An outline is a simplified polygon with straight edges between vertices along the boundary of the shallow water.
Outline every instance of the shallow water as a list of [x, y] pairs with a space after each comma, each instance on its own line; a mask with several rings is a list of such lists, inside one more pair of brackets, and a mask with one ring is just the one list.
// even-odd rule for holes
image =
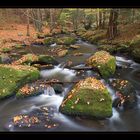
[[[138, 102], [137, 106], [133, 109], [127, 110], [123, 110], [123, 108], [119, 110], [113, 108], [113, 116], [110, 118], [102, 120], [94, 120], [76, 117], [71, 117], [63, 114], [59, 112], [59, 107], [64, 97], [72, 87], [72, 84], [64, 84], [64, 90], [62, 94], [56, 95], [52, 89], [53, 94], [49, 94], [45, 90], [41, 95], [24, 99], [19, 100], [14, 97], [4, 100], [0, 102], [0, 131], [140, 131], [140, 122], [139, 124], [140, 118], [140, 64], [136, 63], [132, 60], [121, 56], [116, 56], [117, 64], [121, 68], [117, 69], [115, 76], [112, 78], [121, 78], [129, 80], [134, 86], [137, 92], [138, 96]], [[39, 109], [44, 106], [54, 108], [54, 111], [49, 115], [52, 115], [53, 121], [59, 124], [58, 128], [48, 129], [42, 126], [39, 126], [35, 128], [17, 128], [12, 125], [11, 120], [13, 116], [20, 114], [33, 114], [34, 110]], [[59, 79], [57, 80], [68, 82], [84, 78], [90, 76], [96, 77], [96, 72], [89, 70], [78, 75], [76, 71], [64, 68], [63, 68], [62, 64], [54, 67], [54, 69], [46, 70], [41, 71], [42, 78], [47, 79]], [[96, 46], [87, 43], [80, 40], [76, 43], [82, 47], [78, 50], [74, 50], [75, 52], [79, 51], [85, 53], [85, 55], [79, 57], [79, 56], [72, 57], [69, 55], [65, 57], [58, 60], [60, 62], [65, 62], [68, 60], [74, 61], [75, 65], [82, 66], [85, 60], [93, 53], [97, 50]], [[116, 97], [114, 95], [115, 91], [106, 83], [105, 83], [113, 99]], [[105, 80], [100, 80], [103, 82]]]

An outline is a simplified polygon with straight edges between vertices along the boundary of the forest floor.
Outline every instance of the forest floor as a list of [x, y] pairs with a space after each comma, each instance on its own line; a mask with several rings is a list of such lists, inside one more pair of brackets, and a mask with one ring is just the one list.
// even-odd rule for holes
[[[27, 45], [29, 41], [29, 43], [36, 38], [36, 35], [37, 33], [34, 28], [33, 25], [30, 25], [29, 32], [30, 30], [30, 36], [25, 35], [27, 34], [27, 25], [25, 24], [8, 23], [7, 23], [5, 24], [0, 24], [0, 49], [4, 48], [8, 48], [11, 47], [13, 42], [17, 42], [21, 43], [26, 42]], [[49, 28], [45, 28], [44, 30], [43, 28], [43, 33], [47, 34], [49, 32]]]

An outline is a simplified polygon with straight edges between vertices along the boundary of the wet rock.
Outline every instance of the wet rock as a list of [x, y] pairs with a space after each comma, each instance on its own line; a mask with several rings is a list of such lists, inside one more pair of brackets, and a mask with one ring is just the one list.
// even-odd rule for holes
[[140, 47], [135, 47], [132, 52], [131, 54], [133, 58], [136, 62], [140, 63]]
[[111, 117], [112, 115], [112, 100], [110, 95], [106, 87], [98, 80], [90, 77], [83, 80], [79, 81], [67, 95], [64, 99], [59, 109], [62, 113], [70, 115], [83, 116], [85, 116], [93, 118], [93, 117], [98, 118], [104, 118]]
[[21, 50], [17, 52], [21, 55], [24, 55], [28, 53], [24, 50]]
[[19, 89], [16, 95], [17, 98], [23, 98], [33, 96], [39, 95], [39, 94], [43, 93], [43, 88], [40, 88], [39, 85], [31, 84], [27, 84], [25, 85]]
[[31, 66], [38, 68], [39, 70], [52, 69], [55, 67], [51, 64], [43, 65], [38, 64], [34, 64]]
[[64, 89], [62, 85], [60, 84], [53, 84], [52, 86], [54, 89], [56, 94], [61, 94], [62, 93]]
[[80, 53], [74, 53], [73, 56], [81, 56], [85, 54], [78, 52]]
[[64, 49], [57, 52], [58, 57], [64, 57], [68, 52], [69, 51], [65, 49], [64, 51]]
[[129, 81], [120, 79], [114, 79], [111, 83], [112, 87], [116, 90], [116, 96], [117, 98], [113, 101], [113, 105], [114, 107], [118, 107], [122, 106], [126, 109], [134, 107], [137, 103], [137, 102], [136, 92], [133, 86]]
[[70, 45], [70, 48], [75, 49], [79, 49], [81, 47], [77, 45]]
[[11, 59], [8, 54], [1, 54], [0, 57], [0, 62], [4, 64], [8, 64], [11, 63]]
[[109, 54], [108, 52], [104, 51], [99, 51], [94, 54], [94, 55], [87, 59], [86, 64], [89, 66], [91, 66], [98, 69], [101, 74], [103, 78], [107, 78], [114, 74], [116, 69], [116, 61], [115, 57]]

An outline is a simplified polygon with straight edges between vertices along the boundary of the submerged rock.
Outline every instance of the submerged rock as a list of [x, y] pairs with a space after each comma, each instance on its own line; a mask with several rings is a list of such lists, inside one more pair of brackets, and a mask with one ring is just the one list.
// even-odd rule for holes
[[58, 45], [62, 45], [60, 44], [65, 45], [70, 45], [75, 43], [76, 41], [77, 40], [73, 37], [60, 37], [62, 38], [57, 38], [56, 42]]
[[90, 77], [83, 80], [79, 81], [67, 95], [64, 99], [60, 107], [60, 111], [65, 114], [72, 115], [81, 116], [85, 116], [93, 118], [93, 117], [98, 118], [104, 118], [111, 117], [112, 115], [112, 100], [107, 89], [102, 82], [94, 78], [93, 78]]
[[120, 79], [114, 79], [111, 83], [112, 87], [116, 90], [116, 96], [117, 98], [113, 101], [113, 105], [114, 107], [118, 107], [123, 106], [125, 109], [134, 107], [136, 105], [137, 101], [136, 93], [134, 88], [132, 84], [129, 81]]
[[107, 78], [114, 74], [116, 69], [116, 61], [115, 57], [109, 54], [108, 52], [104, 51], [100, 51], [98, 52], [97, 52], [92, 56], [89, 58], [88, 59], [86, 62], [87, 65], [90, 66], [94, 67], [98, 69], [103, 78]]
[[79, 49], [81, 47], [77, 45], [70, 45], [70, 48], [75, 49]]
[[62, 85], [60, 84], [53, 84], [52, 86], [54, 89], [56, 94], [59, 94], [63, 92], [63, 90], [64, 90]]
[[64, 51], [64, 49], [59, 51], [58, 50], [57, 55], [60, 57], [64, 57], [68, 52], [69, 51], [65, 49]]
[[31, 82], [38, 79], [40, 75], [38, 70], [36, 68], [28, 66], [18, 65], [19, 66], [13, 65], [0, 65], [0, 99], [2, 99], [10, 96], [16, 93], [17, 91], [20, 87], [21, 86], [29, 82]]

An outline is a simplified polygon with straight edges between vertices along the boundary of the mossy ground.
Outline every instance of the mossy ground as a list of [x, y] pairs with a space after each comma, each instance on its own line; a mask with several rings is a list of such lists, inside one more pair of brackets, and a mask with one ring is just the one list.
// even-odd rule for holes
[[26, 83], [36, 80], [39, 78], [39, 71], [35, 68], [27, 66], [20, 66], [4, 65], [0, 65], [0, 99], [1, 99], [11, 96], [17, 92], [18, 88]]

